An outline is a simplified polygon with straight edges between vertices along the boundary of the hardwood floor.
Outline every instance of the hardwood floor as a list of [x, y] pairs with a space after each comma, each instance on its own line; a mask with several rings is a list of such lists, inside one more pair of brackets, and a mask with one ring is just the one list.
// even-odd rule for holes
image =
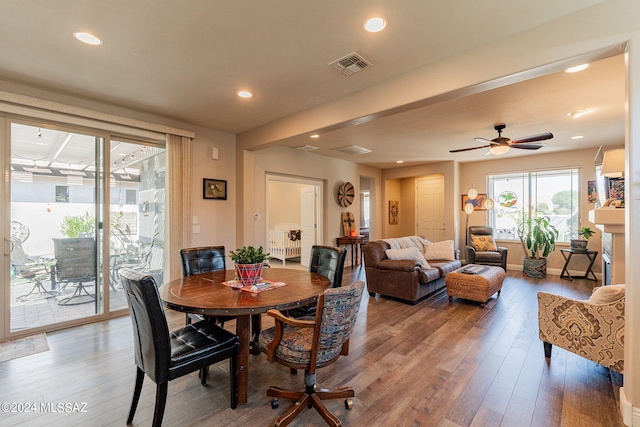
[[[586, 299], [594, 282], [583, 280], [565, 281], [554, 275], [542, 280], [523, 279], [519, 271], [509, 271], [500, 296], [489, 301], [483, 309], [476, 303], [455, 299], [450, 303], [444, 291], [414, 306], [385, 298], [364, 296], [349, 354], [334, 364], [318, 371], [318, 383], [322, 388], [349, 385], [355, 389], [354, 408], [348, 412], [340, 400], [328, 401], [327, 406], [348, 426], [623, 426], [618, 406], [619, 375], [583, 358], [554, 347], [551, 362], [545, 360], [542, 345], [538, 338], [536, 292], [543, 290]], [[36, 413], [0, 413], [0, 426], [125, 426], [135, 377], [130, 319], [123, 318], [47, 334], [50, 351], [0, 363], [0, 402], [36, 403]], [[229, 409], [227, 363], [221, 363], [210, 369], [208, 386], [201, 386], [196, 373], [170, 382], [164, 426], [268, 426], [292, 403], [282, 400], [278, 410], [272, 410], [265, 390], [271, 385], [303, 388], [303, 374], [291, 375], [288, 368], [267, 362], [264, 355], [251, 356], [249, 403], [234, 410]], [[150, 426], [153, 412], [155, 385], [147, 377], [133, 425]], [[85, 412], [42, 413], [40, 403], [86, 403]], [[314, 410], [306, 410], [291, 426], [321, 426], [326, 424]], [[344, 269], [344, 284], [364, 278], [364, 271], [359, 267]], [[166, 311], [172, 328], [184, 323], [184, 314]], [[272, 326], [272, 322], [264, 316], [264, 327]], [[224, 325], [233, 332], [234, 322]]]

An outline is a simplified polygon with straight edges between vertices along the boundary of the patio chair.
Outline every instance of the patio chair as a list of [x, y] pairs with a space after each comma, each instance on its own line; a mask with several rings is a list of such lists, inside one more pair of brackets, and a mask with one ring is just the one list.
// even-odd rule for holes
[[95, 290], [93, 294], [87, 288], [87, 284], [92, 282], [95, 288], [96, 274], [96, 244], [93, 238], [84, 238], [53, 238], [54, 248], [55, 264], [53, 267], [53, 277], [56, 283], [61, 283], [60, 292], [64, 291], [69, 284], [75, 284], [74, 292], [69, 296], [60, 297], [56, 302], [60, 305], [75, 305], [92, 302], [96, 299]]
[[59, 295], [55, 289], [47, 290], [41, 282], [50, 277], [50, 275], [47, 264], [48, 260], [42, 257], [38, 258], [33, 257], [26, 254], [23, 248], [22, 243], [19, 239], [11, 237], [11, 252], [10, 256], [11, 266], [15, 275], [30, 282], [35, 283], [28, 293], [16, 297], [16, 301], [25, 301], [31, 297], [36, 298], [51, 298]]

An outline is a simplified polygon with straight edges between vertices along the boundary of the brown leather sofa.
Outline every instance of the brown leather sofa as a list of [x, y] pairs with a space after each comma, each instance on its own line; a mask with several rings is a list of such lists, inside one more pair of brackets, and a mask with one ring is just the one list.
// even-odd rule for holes
[[385, 252], [390, 246], [387, 242], [380, 240], [370, 242], [363, 246], [368, 294], [373, 296], [377, 293], [381, 295], [399, 299], [411, 304], [415, 304], [424, 297], [440, 289], [445, 287], [444, 275], [462, 266], [459, 258], [459, 251], [455, 251], [455, 261], [439, 260], [428, 260], [430, 268], [424, 269], [414, 261], [408, 260], [394, 260], [388, 259]]

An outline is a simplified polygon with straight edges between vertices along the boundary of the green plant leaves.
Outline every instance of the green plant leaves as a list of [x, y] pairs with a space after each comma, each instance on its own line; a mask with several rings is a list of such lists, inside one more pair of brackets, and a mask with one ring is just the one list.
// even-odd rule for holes
[[236, 264], [252, 264], [261, 263], [269, 259], [270, 253], [263, 253], [263, 247], [259, 246], [257, 249], [252, 246], [246, 246], [229, 252], [230, 257]]
[[555, 243], [559, 233], [556, 227], [551, 224], [549, 216], [541, 216], [539, 217], [531, 217], [527, 218], [521, 217], [518, 226], [518, 235], [525, 250], [525, 254], [531, 258], [546, 257], [555, 249]]

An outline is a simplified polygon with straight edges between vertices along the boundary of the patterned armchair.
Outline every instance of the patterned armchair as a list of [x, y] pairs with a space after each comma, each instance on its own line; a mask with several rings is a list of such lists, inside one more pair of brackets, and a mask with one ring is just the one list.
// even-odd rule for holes
[[539, 338], [544, 342], [545, 357], [550, 358], [553, 344], [623, 374], [624, 364], [624, 331], [625, 319], [624, 314], [625, 306], [624, 285], [612, 285], [594, 288], [591, 298], [587, 301], [582, 301], [543, 292], [538, 293]]

